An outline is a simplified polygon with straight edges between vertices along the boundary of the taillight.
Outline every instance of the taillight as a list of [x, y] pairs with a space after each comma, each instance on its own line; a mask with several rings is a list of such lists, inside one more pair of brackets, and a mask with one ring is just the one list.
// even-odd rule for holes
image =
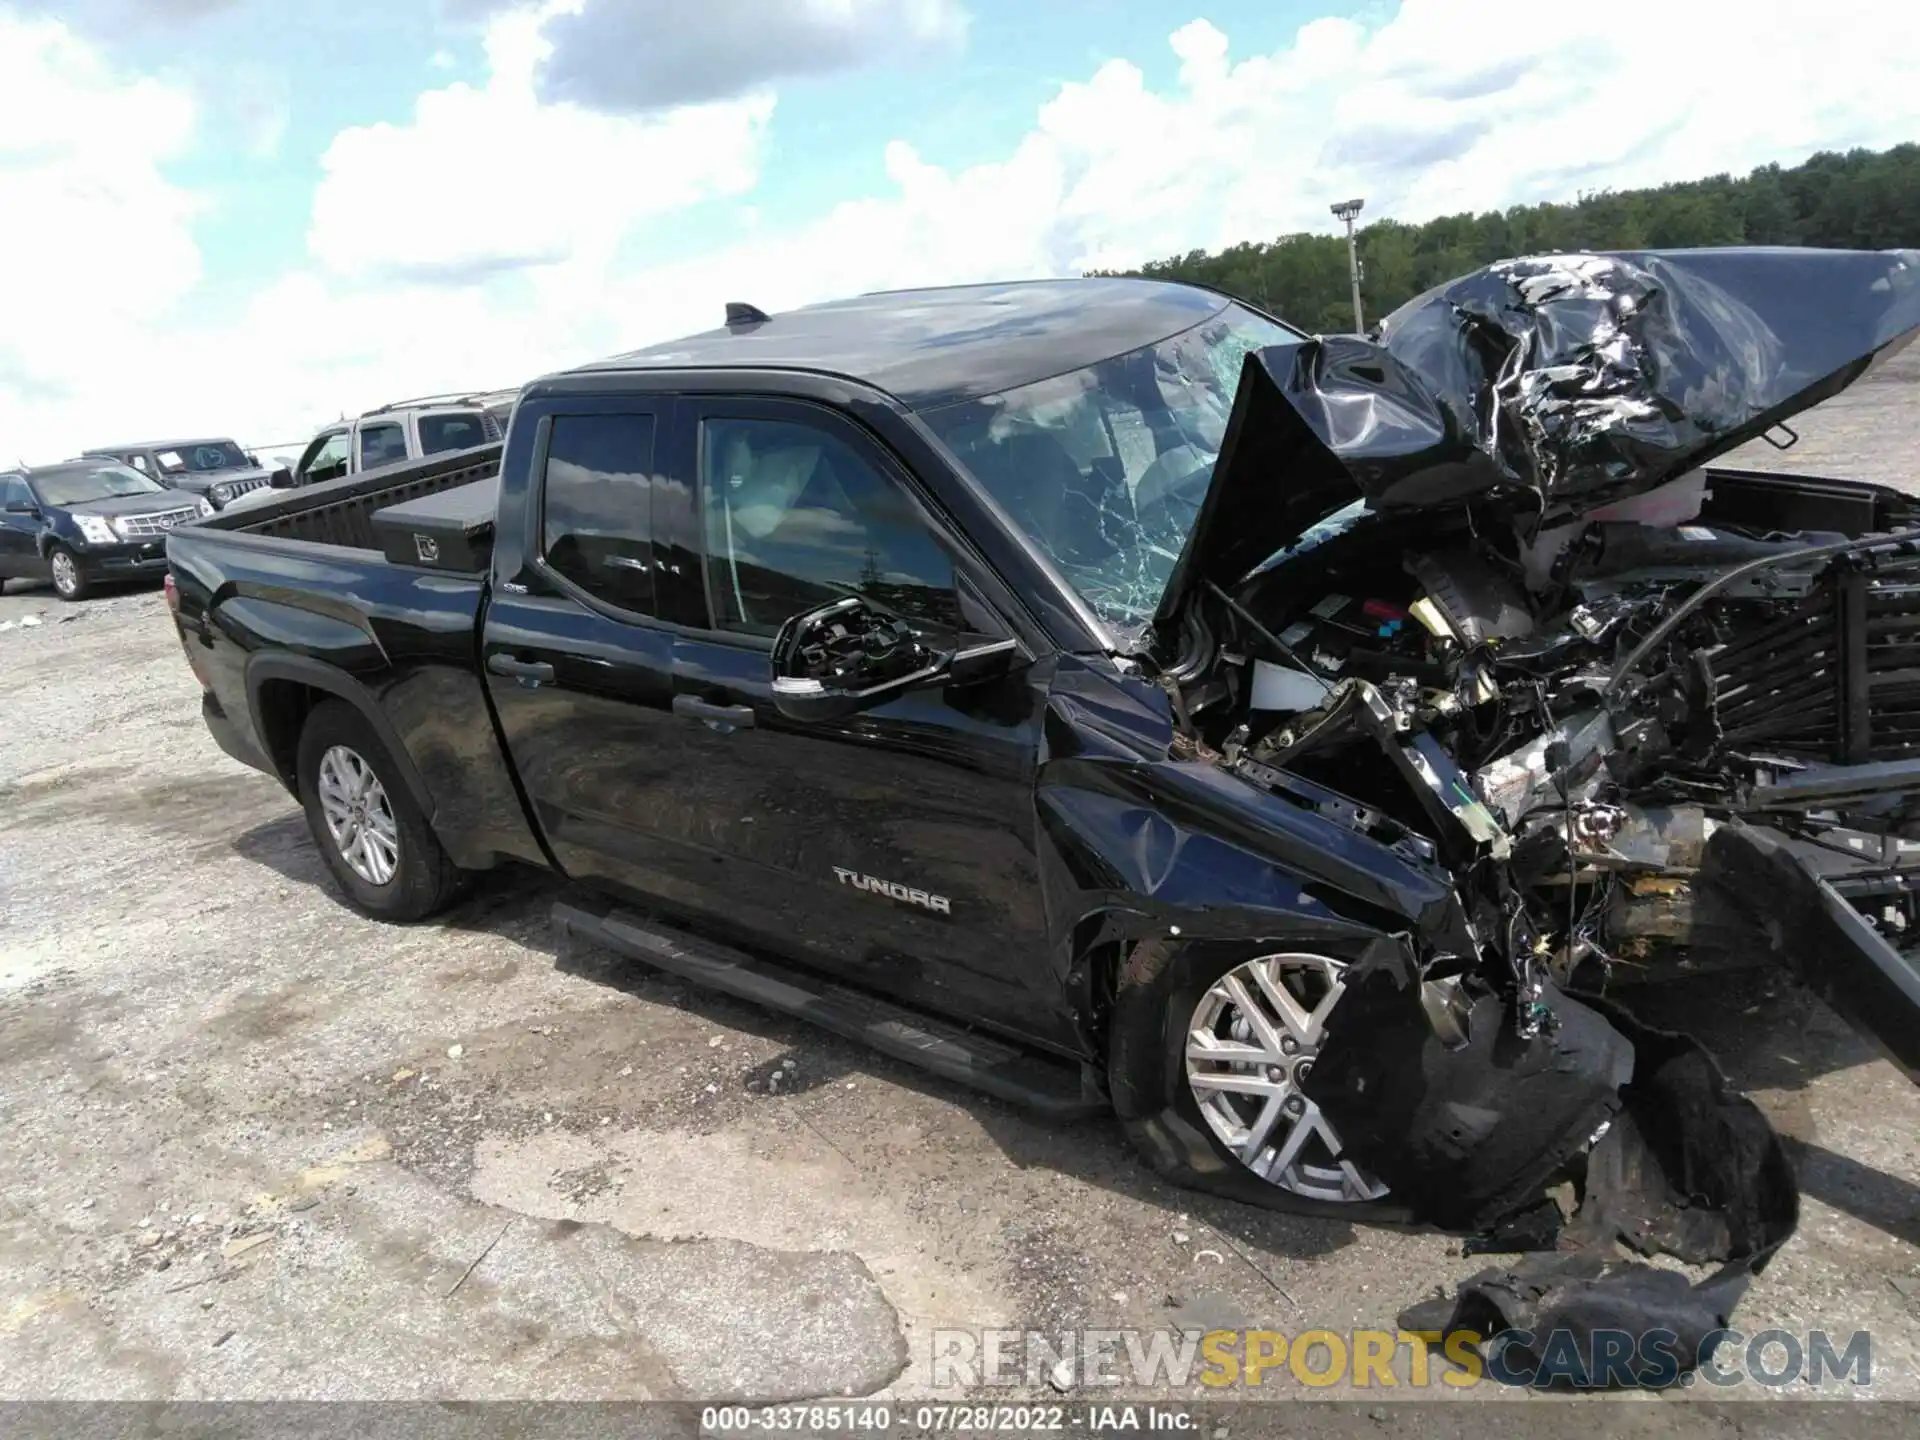
[[170, 571], [164, 578], [163, 589], [166, 603], [170, 612], [177, 616], [179, 609], [179, 593], [173, 576]]

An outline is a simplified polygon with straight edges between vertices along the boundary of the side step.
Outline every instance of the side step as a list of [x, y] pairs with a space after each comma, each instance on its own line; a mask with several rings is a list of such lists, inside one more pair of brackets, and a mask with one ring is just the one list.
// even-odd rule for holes
[[706, 987], [802, 1019], [899, 1060], [1053, 1119], [1078, 1118], [1107, 1111], [1108, 1104], [1069, 1062], [1045, 1057], [979, 1034], [962, 1031], [887, 1002], [621, 910], [599, 915], [559, 902], [550, 916], [557, 933], [582, 938]]

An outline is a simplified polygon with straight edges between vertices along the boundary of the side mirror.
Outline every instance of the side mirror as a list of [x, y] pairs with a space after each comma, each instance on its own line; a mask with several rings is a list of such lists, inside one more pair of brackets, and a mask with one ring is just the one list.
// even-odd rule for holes
[[38, 515], [39, 511], [37, 506], [29, 502], [21, 502], [16, 501], [7, 503], [4, 507], [5, 513], [16, 513], [30, 515]]
[[837, 721], [885, 703], [912, 691], [939, 686], [976, 684], [1006, 676], [1022, 654], [1016, 641], [1008, 639], [956, 652], [938, 652], [926, 646], [905, 622], [856, 595], [790, 618], [776, 636], [771, 662], [772, 696], [776, 709], [787, 718], [808, 723]]
[[269, 478], [269, 488], [291, 488], [294, 482], [291, 471], [285, 466], [274, 469]]
[[791, 617], [776, 635], [771, 661], [772, 695], [777, 710], [789, 719], [815, 723], [846, 718], [922, 686], [944, 682], [952, 657], [929, 649], [904, 622], [855, 595]]

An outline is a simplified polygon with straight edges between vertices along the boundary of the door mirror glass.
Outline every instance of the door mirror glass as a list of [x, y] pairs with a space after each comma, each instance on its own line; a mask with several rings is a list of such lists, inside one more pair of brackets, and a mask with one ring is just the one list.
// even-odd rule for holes
[[843, 719], [918, 688], [947, 683], [954, 656], [928, 647], [904, 621], [856, 595], [793, 616], [778, 631], [771, 660], [773, 701], [780, 713], [799, 722]]

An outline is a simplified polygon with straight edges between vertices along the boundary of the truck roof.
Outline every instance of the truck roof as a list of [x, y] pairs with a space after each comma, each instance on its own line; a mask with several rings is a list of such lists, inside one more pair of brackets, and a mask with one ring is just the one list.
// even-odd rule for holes
[[90, 456], [103, 456], [115, 451], [138, 451], [182, 448], [195, 445], [238, 443], [228, 436], [205, 435], [186, 439], [142, 440], [92, 447], [83, 454]]
[[570, 374], [698, 368], [795, 369], [846, 376], [885, 391], [916, 410], [999, 392], [1076, 369], [1163, 340], [1215, 315], [1231, 301], [1219, 293], [1174, 283], [1127, 278], [1096, 277], [982, 284], [884, 292], [813, 305], [655, 345], [576, 368]]

